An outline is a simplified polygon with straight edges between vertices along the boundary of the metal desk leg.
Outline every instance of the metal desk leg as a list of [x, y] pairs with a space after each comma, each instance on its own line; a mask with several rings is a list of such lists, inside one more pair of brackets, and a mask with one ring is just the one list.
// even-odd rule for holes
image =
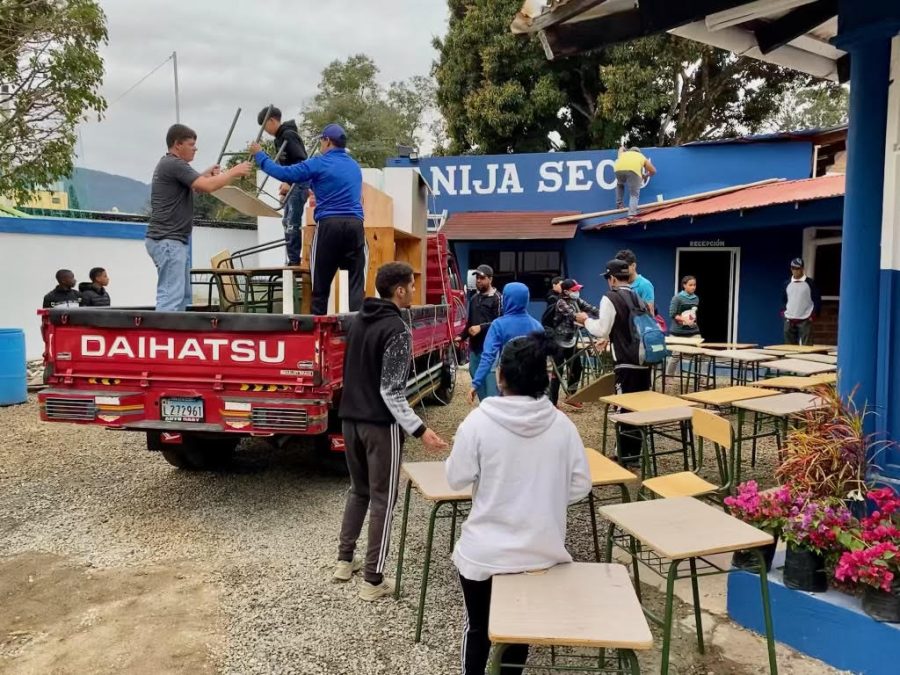
[[669, 659], [673, 618], [674, 585], [677, 575], [677, 569], [680, 561], [672, 561], [670, 564], [667, 579], [665, 612], [663, 626], [663, 644], [661, 660], [661, 675], [668, 675], [669, 669]]
[[612, 556], [614, 540], [614, 536], [615, 526], [611, 523], [609, 523], [607, 531], [605, 557], [606, 562], [611, 563], [613, 562]]
[[602, 442], [602, 447], [601, 451], [604, 456], [608, 456], [607, 453], [607, 444], [608, 424], [609, 404], [604, 404], [603, 427]]
[[593, 489], [593, 486], [588, 495], [588, 502], [590, 514], [592, 533], [595, 555], [595, 559], [598, 563], [602, 561], [599, 542], [599, 538], [597, 530], [597, 522]]
[[412, 485], [412, 481], [407, 481], [405, 493], [401, 529], [398, 553], [397, 568], [394, 599], [399, 599], [401, 591], [401, 587], [403, 566], [408, 519], [410, 500]]
[[638, 544], [633, 536], [629, 536], [630, 542], [630, 549], [632, 557], [634, 583], [635, 591], [640, 603], [641, 601], [640, 578], [639, 565], [640, 563], [638, 555]]
[[456, 528], [458, 509], [457, 502], [453, 502], [452, 505], [451, 530], [450, 535], [450, 553], [452, 554], [454, 548], [455, 542], [456, 532]]
[[698, 649], [701, 654], [705, 653], [701, 612], [696, 562], [695, 558], [690, 558], [689, 562], [691, 574], [691, 580], [696, 628], [697, 632]]
[[752, 448], [751, 453], [751, 468], [755, 468], [756, 462], [758, 440], [757, 436], [762, 432], [762, 424], [759, 413], [755, 411], [754, 415]]
[[737, 430], [735, 454], [736, 454], [736, 465], [735, 486], [739, 484], [741, 479], [742, 463], [743, 427], [745, 412], [742, 408], [738, 408], [737, 413]]
[[[658, 468], [658, 461], [656, 453], [654, 431], [652, 427], [646, 428], [646, 434], [650, 447], [650, 453], [652, 464], [654, 477], [659, 475]], [[642, 426], [642, 434], [644, 428]]]
[[495, 644], [490, 657], [488, 672], [491, 675], [501, 675], [501, 665], [503, 656], [509, 646], [505, 644]]
[[415, 643], [420, 642], [423, 622], [425, 602], [430, 568], [436, 516], [439, 509], [447, 502], [437, 501], [433, 507], [430, 514], [422, 576], [419, 603], [417, 611], [417, 616], [415, 634]]
[[768, 576], [766, 569], [764, 557], [761, 548], [755, 548], [753, 550], [757, 559], [761, 589], [761, 597], [766, 633], [766, 637], [770, 670], [770, 675], [777, 675], [778, 672], [774, 640], [774, 631], [772, 622], [768, 583]]
[[640, 675], [640, 666], [636, 655], [633, 650], [619, 650], [619, 654], [623, 657], [631, 674], [632, 675]]

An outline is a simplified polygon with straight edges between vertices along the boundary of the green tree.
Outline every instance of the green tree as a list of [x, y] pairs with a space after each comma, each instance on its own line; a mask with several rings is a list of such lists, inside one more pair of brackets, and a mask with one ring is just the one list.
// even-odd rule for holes
[[844, 86], [828, 82], [805, 87], [790, 87], [783, 94], [774, 113], [768, 122], [772, 131], [787, 131], [811, 128], [829, 128], [849, 123], [849, 90]]
[[509, 20], [521, 4], [521, 0], [449, 0], [450, 24], [446, 38], [433, 42], [440, 55], [432, 69], [437, 83], [437, 101], [446, 121], [449, 151], [491, 153], [541, 151], [562, 147], [571, 150], [615, 146], [625, 135], [634, 142], [664, 145], [755, 130], [773, 113], [781, 93], [792, 83], [809, 79], [797, 73], [672, 36], [661, 35], [549, 62], [538, 40], [509, 33]]
[[72, 172], [77, 124], [89, 114], [101, 115], [107, 104], [99, 92], [105, 68], [97, 49], [107, 40], [105, 15], [95, 0], [1, 0], [0, 5], [0, 193], [22, 201], [34, 190]]
[[427, 112], [433, 106], [434, 88], [430, 78], [419, 76], [384, 87], [377, 82], [379, 70], [370, 57], [359, 53], [343, 61], [333, 61], [323, 70], [316, 95], [313, 100], [300, 114], [300, 126], [305, 137], [315, 138], [328, 123], [334, 122], [343, 125], [349, 137], [348, 146], [354, 157], [364, 166], [382, 168], [387, 158], [395, 155], [397, 143], [418, 147], [422, 141], [420, 133]]

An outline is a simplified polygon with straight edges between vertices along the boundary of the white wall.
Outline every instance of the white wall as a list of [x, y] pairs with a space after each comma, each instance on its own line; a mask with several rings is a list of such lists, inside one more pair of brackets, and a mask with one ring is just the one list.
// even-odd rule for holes
[[[78, 282], [88, 281], [88, 271], [95, 266], [105, 267], [110, 277], [109, 291], [113, 306], [153, 306], [155, 302], [156, 271], [145, 249], [143, 239], [133, 239], [0, 233], [0, 287], [3, 299], [0, 311], [0, 326], [25, 329], [27, 359], [41, 358], [43, 350], [39, 318], [36, 314], [44, 295], [56, 286], [54, 275], [59, 268], [73, 269]], [[235, 250], [255, 245], [256, 231], [199, 227], [194, 230], [193, 258], [195, 267], [209, 267], [211, 255], [223, 249]]]

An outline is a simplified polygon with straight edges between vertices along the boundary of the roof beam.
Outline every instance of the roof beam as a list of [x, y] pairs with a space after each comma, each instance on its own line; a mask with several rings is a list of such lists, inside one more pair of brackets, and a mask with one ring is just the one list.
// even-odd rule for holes
[[647, 35], [699, 20], [710, 14], [726, 11], [745, 4], [746, 0], [694, 0], [688, 1], [682, 0], [674, 2], [670, 0], [640, 0], [639, 8], [644, 18], [644, 34]]
[[838, 0], [819, 0], [819, 1], [796, 9], [781, 18], [766, 24], [754, 31], [760, 50], [763, 54], [767, 54], [801, 36], [838, 14]]
[[540, 33], [539, 37], [548, 59], [576, 54], [605, 45], [631, 40], [644, 34], [639, 9], [589, 20], [568, 23], [551, 27]]
[[817, 0], [757, 0], [750, 2], [745, 2], [736, 7], [713, 13], [707, 13], [705, 21], [708, 29], [714, 31], [731, 27], [750, 21], [766, 17], [771, 15], [815, 2]]
[[525, 6], [520, 10], [512, 24], [513, 32], [537, 32], [565, 22], [607, 1], [605, 0], [569, 0], [569, 2], [550, 11], [545, 11], [534, 17], [525, 15]]

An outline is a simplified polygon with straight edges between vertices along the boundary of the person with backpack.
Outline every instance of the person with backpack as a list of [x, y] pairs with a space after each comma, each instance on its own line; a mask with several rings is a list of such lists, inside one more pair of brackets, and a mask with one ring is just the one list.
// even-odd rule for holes
[[[616, 393], [623, 394], [650, 390], [651, 384], [651, 366], [663, 361], [666, 353], [664, 336], [646, 303], [639, 298], [629, 284], [630, 271], [628, 262], [618, 259], [608, 261], [603, 275], [609, 285], [609, 290], [601, 299], [598, 318], [592, 319], [585, 313], [579, 313], [575, 318], [596, 338], [601, 341], [601, 349], [610, 342], [614, 366]], [[640, 462], [641, 438], [638, 429], [622, 424], [618, 447], [619, 461], [624, 464]]]
[[[576, 314], [583, 313], [595, 318], [600, 314], [598, 308], [580, 298], [580, 290], [584, 287], [573, 279], [564, 279], [560, 284], [560, 294], [555, 304], [546, 309], [542, 318], [542, 325], [560, 348], [558, 354], [554, 357], [555, 371], [551, 377], [550, 400], [555, 406], [558, 402], [561, 384], [559, 376], [567, 369], [567, 387], [570, 391], [581, 380], [582, 362], [580, 356], [576, 356], [579, 327], [576, 322]], [[572, 407], [580, 408], [582, 404], [570, 403]]]

